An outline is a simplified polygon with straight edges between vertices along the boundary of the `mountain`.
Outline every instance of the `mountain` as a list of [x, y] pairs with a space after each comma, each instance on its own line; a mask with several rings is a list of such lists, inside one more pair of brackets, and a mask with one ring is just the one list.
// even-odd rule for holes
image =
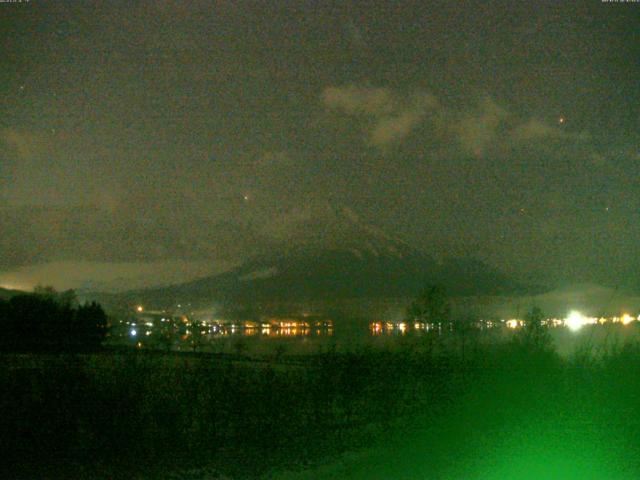
[[12, 289], [8, 289], [0, 287], [0, 300], [8, 300], [12, 297], [21, 294], [25, 293], [25, 292], [18, 290]]
[[275, 239], [272, 251], [260, 253], [238, 267], [226, 273], [202, 278], [179, 285], [129, 292], [128, 299], [161, 306], [189, 303], [196, 306], [219, 304], [230, 306], [263, 304], [278, 305], [308, 302], [331, 304], [344, 301], [389, 298], [407, 298], [415, 296], [424, 286], [431, 284], [443, 284], [451, 295], [499, 295], [515, 293], [524, 290], [522, 286], [477, 260], [455, 259], [439, 262], [400, 239], [364, 222], [350, 209], [322, 203], [311, 208], [289, 212], [265, 228], [265, 234]]
[[263, 228], [263, 236], [275, 239], [279, 244], [279, 250], [284, 251], [291, 249], [295, 251], [302, 249], [312, 252], [325, 250], [340, 251], [351, 251], [357, 258], [365, 255], [401, 257], [417, 252], [415, 249], [398, 237], [393, 236], [374, 226], [367, 224], [351, 209], [347, 207], [334, 205], [326, 201], [320, 201], [304, 207], [294, 209], [279, 217]]

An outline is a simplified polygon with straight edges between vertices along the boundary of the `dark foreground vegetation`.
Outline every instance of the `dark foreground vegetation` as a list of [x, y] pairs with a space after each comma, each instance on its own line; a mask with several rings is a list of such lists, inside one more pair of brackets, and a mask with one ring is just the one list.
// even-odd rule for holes
[[255, 359], [233, 356], [136, 352], [107, 352], [91, 354], [3, 354], [0, 379], [2, 478], [364, 478], [539, 479], [640, 478], [640, 347], [631, 344], [595, 357], [586, 351], [570, 360], [562, 360], [534, 334], [522, 334], [514, 341], [493, 346], [467, 340], [464, 356], [438, 345], [437, 337], [411, 339], [399, 351], [339, 353], [331, 350], [301, 358]]
[[[539, 310], [528, 313], [526, 326], [509, 339], [489, 341], [468, 323], [452, 323], [447, 335], [432, 333], [402, 337], [394, 350], [337, 351], [328, 344], [323, 351], [301, 356], [286, 355], [276, 349], [272, 356], [248, 357], [239, 350], [236, 355], [104, 350], [102, 346], [107, 318], [97, 304], [78, 305], [73, 294], [45, 290], [0, 302], [0, 319], [3, 330], [0, 358], [0, 478], [328, 478], [573, 479], [640, 479], [640, 344], [628, 344], [596, 353], [586, 348], [567, 360], [557, 356]], [[413, 303], [410, 317], [432, 321], [449, 316], [446, 303], [432, 301], [442, 294], [430, 289], [427, 301]]]
[[9, 352], [83, 352], [100, 350], [107, 331], [107, 315], [99, 304], [94, 302], [80, 305], [73, 291], [57, 292], [49, 287], [36, 287], [36, 292], [17, 294], [6, 300], [0, 299], [0, 351]]

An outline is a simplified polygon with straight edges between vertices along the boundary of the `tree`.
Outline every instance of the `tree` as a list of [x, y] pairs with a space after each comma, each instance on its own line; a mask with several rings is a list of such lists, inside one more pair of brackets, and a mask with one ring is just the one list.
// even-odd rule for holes
[[42, 298], [53, 300], [62, 306], [65, 306], [70, 308], [74, 308], [78, 306], [78, 301], [77, 296], [74, 290], [70, 289], [60, 292], [58, 292], [53, 286], [46, 286], [38, 285], [34, 287], [34, 294]]
[[34, 288], [33, 293], [38, 296], [51, 298], [53, 299], [57, 297], [58, 293], [55, 289], [54, 287], [50, 286], [36, 285]]
[[406, 314], [407, 321], [411, 323], [420, 322], [430, 324], [442, 324], [450, 321], [451, 312], [451, 308], [448, 296], [444, 287], [433, 285], [424, 289], [408, 308]]
[[13, 297], [9, 300], [6, 323], [3, 327], [3, 348], [12, 351], [27, 351], [50, 350], [62, 344], [67, 339], [66, 330], [67, 324], [64, 320], [65, 313], [52, 297], [35, 294], [21, 294]]
[[74, 318], [73, 335], [78, 347], [82, 349], [87, 349], [91, 350], [100, 348], [102, 342], [106, 334], [107, 322], [107, 316], [102, 307], [96, 301], [79, 306], [75, 311]]
[[525, 316], [525, 323], [523, 327], [516, 337], [516, 341], [528, 350], [540, 352], [552, 350], [552, 339], [548, 328], [543, 322], [544, 316], [540, 308], [534, 306]]
[[190, 340], [191, 346], [194, 352], [200, 351], [205, 344], [206, 344], [206, 340], [205, 336], [202, 332], [203, 325], [199, 322], [193, 319], [191, 327], [191, 338]]
[[107, 317], [101, 306], [95, 303], [76, 306], [75, 295], [71, 290], [60, 295], [50, 287], [39, 287], [36, 293], [16, 295], [0, 306], [0, 316], [2, 332], [0, 339], [0, 349], [11, 351], [57, 351], [82, 350], [99, 348], [106, 333]]
[[61, 304], [73, 308], [78, 307], [79, 303], [78, 302], [77, 295], [73, 289], [68, 289], [57, 294], [56, 300]]
[[167, 322], [166, 324], [162, 322], [159, 326], [157, 323], [154, 325], [153, 332], [151, 336], [151, 340], [156, 346], [161, 348], [168, 352], [170, 351], [174, 343], [176, 335], [176, 330], [174, 327], [173, 322]]

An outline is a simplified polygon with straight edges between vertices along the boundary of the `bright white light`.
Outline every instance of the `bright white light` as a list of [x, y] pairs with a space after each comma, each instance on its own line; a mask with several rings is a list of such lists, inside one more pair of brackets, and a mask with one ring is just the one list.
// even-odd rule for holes
[[137, 331], [134, 329], [133, 328], [130, 332], [131, 337], [132, 336], [136, 336], [137, 335]]
[[519, 325], [519, 323], [517, 319], [508, 319], [506, 323], [508, 328], [512, 329], [516, 329]]
[[575, 331], [579, 330], [586, 322], [586, 318], [578, 311], [571, 311], [569, 315], [565, 320], [565, 324], [570, 330]]
[[632, 318], [629, 314], [625, 313], [621, 318], [621, 322], [623, 325], [627, 325], [636, 319]]

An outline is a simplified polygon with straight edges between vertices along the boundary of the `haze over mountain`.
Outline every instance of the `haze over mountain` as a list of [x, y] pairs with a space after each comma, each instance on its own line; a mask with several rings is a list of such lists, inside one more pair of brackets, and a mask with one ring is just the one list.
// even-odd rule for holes
[[227, 272], [172, 286], [129, 292], [125, 297], [151, 305], [164, 306], [187, 303], [199, 306], [209, 306], [213, 304], [235, 305], [313, 303], [333, 304], [340, 301], [412, 297], [428, 284], [443, 284], [451, 295], [505, 295], [526, 291], [526, 287], [517, 281], [498, 272], [478, 260], [454, 258], [439, 261], [408, 243], [365, 222], [350, 208], [320, 201], [310, 209], [295, 209], [283, 215], [277, 223], [268, 226], [264, 233], [274, 239], [270, 250], [261, 252], [239, 266]]

